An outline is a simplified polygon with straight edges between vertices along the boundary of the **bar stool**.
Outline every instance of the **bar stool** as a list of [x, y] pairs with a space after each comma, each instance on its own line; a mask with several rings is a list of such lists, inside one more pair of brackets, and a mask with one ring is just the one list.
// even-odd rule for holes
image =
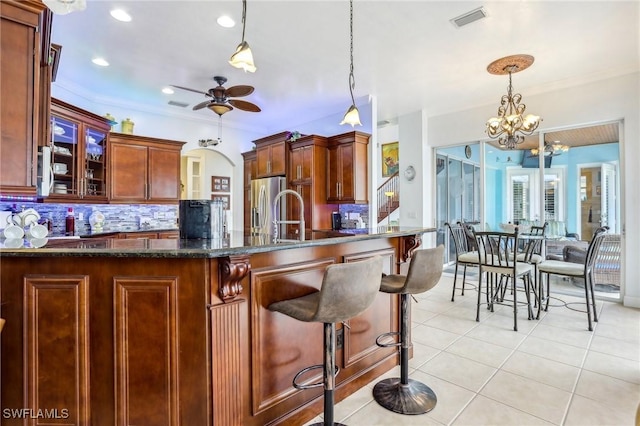
[[[380, 335], [376, 340], [376, 344], [381, 347], [400, 346], [400, 359], [401, 377], [384, 379], [375, 385], [373, 391], [373, 397], [380, 405], [389, 410], [402, 414], [421, 414], [431, 411], [436, 405], [437, 397], [431, 388], [421, 382], [408, 378], [408, 366], [409, 350], [411, 346], [409, 316], [410, 300], [408, 296], [428, 291], [438, 283], [442, 274], [444, 257], [444, 245], [435, 248], [418, 250], [413, 253], [407, 275], [388, 275], [383, 277], [381, 282], [380, 291], [393, 294], [400, 294], [401, 308], [400, 332], [391, 332]], [[400, 334], [400, 341], [396, 343], [380, 343], [384, 337]]]
[[[293, 386], [297, 389], [308, 389], [324, 385], [324, 421], [315, 425], [335, 426], [340, 424], [334, 422], [334, 400], [335, 378], [339, 371], [335, 361], [336, 335], [336, 323], [345, 321], [358, 315], [367, 309], [373, 302], [379, 290], [382, 273], [382, 260], [376, 256], [369, 259], [357, 262], [329, 265], [325, 271], [320, 291], [293, 299], [273, 303], [268, 306], [269, 310], [279, 312], [304, 322], [324, 322], [324, 346], [323, 365], [315, 365], [304, 369], [297, 373], [293, 380]], [[297, 381], [302, 374], [316, 368], [323, 368], [323, 382], [305, 385], [301, 385]]]

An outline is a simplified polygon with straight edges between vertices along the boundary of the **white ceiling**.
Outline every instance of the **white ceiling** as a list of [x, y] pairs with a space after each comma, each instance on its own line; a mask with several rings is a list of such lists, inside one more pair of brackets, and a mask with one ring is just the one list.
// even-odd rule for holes
[[[210, 110], [190, 111], [192, 106], [205, 100], [205, 96], [177, 89], [173, 95], [162, 95], [161, 88], [173, 84], [204, 91], [216, 85], [212, 78], [216, 74], [229, 78], [225, 86], [252, 85], [257, 90], [243, 99], [261, 106], [262, 113], [233, 110], [223, 117], [228, 123], [273, 133], [288, 129], [290, 125], [345, 111], [350, 103], [348, 84], [349, 60], [349, 1], [285, 1], [248, 0], [246, 38], [253, 51], [257, 69], [253, 75], [231, 67], [227, 62], [241, 38], [241, 1], [89, 0], [85, 11], [54, 16], [52, 42], [63, 45], [56, 85], [91, 98], [96, 103], [133, 106], [152, 111], [195, 115], [210, 120], [218, 119]], [[511, 54], [531, 54], [536, 60], [530, 68], [513, 76], [514, 89], [525, 97], [535, 94], [640, 70], [639, 1], [392, 1], [356, 0], [354, 6], [354, 27], [355, 97], [362, 99], [371, 94], [377, 98], [378, 120], [393, 120], [398, 116], [423, 109], [431, 116], [497, 103], [507, 88], [507, 77], [488, 74], [486, 67], [491, 61]], [[456, 29], [449, 20], [483, 5], [489, 17]], [[108, 12], [117, 7], [127, 10], [134, 19], [129, 23], [117, 22]], [[221, 28], [215, 21], [222, 14], [229, 14], [239, 25], [231, 29]], [[103, 69], [91, 63], [93, 56], [103, 56], [112, 66]], [[171, 100], [190, 104], [186, 109], [166, 104]], [[534, 113], [534, 105], [526, 105]]]

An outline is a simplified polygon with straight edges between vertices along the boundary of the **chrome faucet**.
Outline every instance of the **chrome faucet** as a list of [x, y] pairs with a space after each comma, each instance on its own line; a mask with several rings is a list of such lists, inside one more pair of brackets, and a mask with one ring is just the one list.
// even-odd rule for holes
[[[299, 241], [305, 241], [305, 232], [304, 209], [304, 202], [300, 194], [293, 190], [287, 189], [280, 192], [275, 196], [274, 201], [273, 213], [274, 221], [273, 219], [274, 227], [274, 242], [283, 241], [297, 241], [297, 240], [278, 239], [278, 224], [298, 224], [300, 229], [299, 228], [299, 233], [300, 237]], [[290, 194], [294, 195], [298, 198], [299, 202], [299, 211], [300, 219], [299, 221], [289, 220], [278, 220], [277, 215], [278, 209], [277, 209], [280, 198], [286, 194]]]

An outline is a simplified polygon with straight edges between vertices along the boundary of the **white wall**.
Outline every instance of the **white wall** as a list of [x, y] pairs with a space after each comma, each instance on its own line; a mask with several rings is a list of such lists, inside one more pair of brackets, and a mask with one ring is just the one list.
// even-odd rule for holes
[[[539, 130], [548, 131], [571, 127], [580, 127], [605, 121], [624, 120], [620, 146], [622, 227], [623, 261], [622, 277], [624, 304], [640, 308], [640, 281], [635, 267], [640, 255], [640, 221], [635, 220], [640, 210], [640, 192], [634, 189], [640, 187], [640, 176], [637, 172], [637, 160], [640, 156], [640, 72], [551, 92], [529, 96], [523, 92], [523, 97], [528, 111], [544, 117]], [[483, 132], [485, 120], [496, 112], [494, 104], [428, 119], [428, 150], [439, 147], [478, 141], [486, 138]], [[500, 94], [495, 94], [498, 100]]]

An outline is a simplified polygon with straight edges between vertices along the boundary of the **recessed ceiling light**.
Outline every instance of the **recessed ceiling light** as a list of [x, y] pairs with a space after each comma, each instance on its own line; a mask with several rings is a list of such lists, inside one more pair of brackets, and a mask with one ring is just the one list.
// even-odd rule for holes
[[97, 57], [92, 60], [93, 63], [97, 65], [105, 67], [110, 65], [109, 64], [105, 59]]
[[226, 15], [222, 15], [217, 19], [217, 23], [221, 26], [225, 28], [231, 28], [235, 26], [235, 21], [230, 17]]
[[129, 22], [133, 19], [132, 18], [127, 12], [121, 9], [112, 9], [110, 13], [112, 17], [116, 19], [117, 20], [124, 22]]
[[166, 87], [162, 89], [162, 92], [165, 94], [174, 94], [174, 90], [169, 87]]

